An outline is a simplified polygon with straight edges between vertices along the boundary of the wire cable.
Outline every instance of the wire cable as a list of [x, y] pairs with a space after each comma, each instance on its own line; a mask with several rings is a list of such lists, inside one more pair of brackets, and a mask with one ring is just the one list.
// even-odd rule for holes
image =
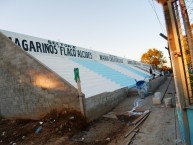
[[161, 22], [156, 10], [153, 0], [152, 0], [152, 4], [150, 1], [151, 0], [148, 0], [148, 2], [150, 5], [155, 14], [158, 21], [161, 29], [163, 33], [165, 33], [164, 29], [165, 30]]

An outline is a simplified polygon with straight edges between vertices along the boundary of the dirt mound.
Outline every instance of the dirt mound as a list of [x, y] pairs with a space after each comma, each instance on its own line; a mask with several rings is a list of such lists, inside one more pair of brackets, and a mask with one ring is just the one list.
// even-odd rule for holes
[[35, 144], [42, 145], [48, 144], [57, 140], [60, 140], [63, 136], [63, 140], [69, 138], [75, 134], [80, 131], [86, 126], [86, 122], [84, 117], [78, 112], [74, 111], [66, 112], [68, 111], [61, 112], [53, 111], [47, 115], [42, 119], [37, 121], [31, 120], [9, 120], [2, 118], [0, 118], [0, 144], [5, 145], [11, 144], [12, 145], [16, 144], [27, 145], [31, 145]]

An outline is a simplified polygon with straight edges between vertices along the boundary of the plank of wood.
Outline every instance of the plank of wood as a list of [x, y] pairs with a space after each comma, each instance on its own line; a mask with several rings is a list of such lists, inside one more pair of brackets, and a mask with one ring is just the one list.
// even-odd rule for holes
[[123, 145], [128, 145], [128, 143], [130, 143], [135, 136], [139, 131], [138, 127], [137, 129], [136, 129], [127, 137], [120, 143]]
[[124, 137], [126, 138], [128, 136], [142, 123], [149, 115], [151, 113], [149, 112], [135, 125], [127, 134], [126, 133]]
[[130, 134], [130, 137], [127, 142], [126, 145], [130, 145], [130, 143], [131, 143], [133, 139], [139, 131], [139, 129], [135, 129], [134, 132], [135, 133], [131, 136]]
[[136, 124], [149, 112], [145, 113], [138, 118], [132, 122], [132, 124]]

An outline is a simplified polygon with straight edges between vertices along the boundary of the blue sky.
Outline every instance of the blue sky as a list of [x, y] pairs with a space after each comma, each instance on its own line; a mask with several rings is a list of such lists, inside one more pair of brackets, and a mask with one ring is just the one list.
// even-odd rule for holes
[[[57, 41], [94, 50], [112, 54], [134, 60], [140, 60], [142, 54], [146, 52], [150, 48], [156, 48], [162, 51], [167, 59], [168, 57], [168, 53], [166, 49], [167, 43], [163, 38], [158, 35], [162, 33], [166, 34], [163, 13], [161, 5], [154, 1], [150, 0], [76, 0], [16, 0], [18, 1], [10, 0], [0, 0], [0, 29], [16, 32], [33, 36]], [[151, 6], [155, 6], [157, 14], [162, 24], [160, 24]]]

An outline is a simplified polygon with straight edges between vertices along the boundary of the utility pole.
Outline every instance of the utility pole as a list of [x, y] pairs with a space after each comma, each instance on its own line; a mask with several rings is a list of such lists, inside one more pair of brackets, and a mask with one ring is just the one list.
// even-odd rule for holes
[[175, 2], [175, 0], [157, 0], [158, 2], [162, 4], [164, 13], [167, 31], [168, 40], [169, 48], [171, 56], [175, 84], [176, 92], [176, 105], [178, 113], [179, 121], [181, 128], [181, 134], [183, 142], [188, 145], [190, 144], [190, 136], [188, 119], [186, 110], [184, 110], [184, 106], [186, 106], [186, 102], [185, 101], [188, 97], [188, 92], [186, 82], [186, 77], [184, 71], [184, 66], [183, 59], [180, 48], [179, 41], [177, 33], [177, 29], [175, 20], [173, 6], [173, 2]]
[[180, 5], [181, 9], [182, 16], [184, 24], [187, 37], [187, 41], [190, 52], [191, 60], [191, 64], [193, 67], [193, 42], [191, 30], [189, 18], [186, 7], [184, 0], [179, 0]]
[[188, 97], [186, 101], [186, 105], [189, 105], [190, 103], [190, 97], [192, 97], [192, 90], [191, 86], [189, 73], [187, 60], [186, 55], [185, 45], [184, 44], [182, 30], [180, 21], [180, 17], [179, 15], [177, 2], [174, 2], [174, 12], [176, 19], [177, 31], [179, 42], [180, 47], [181, 49], [182, 57], [184, 65], [184, 70], [186, 81], [188, 92]]

